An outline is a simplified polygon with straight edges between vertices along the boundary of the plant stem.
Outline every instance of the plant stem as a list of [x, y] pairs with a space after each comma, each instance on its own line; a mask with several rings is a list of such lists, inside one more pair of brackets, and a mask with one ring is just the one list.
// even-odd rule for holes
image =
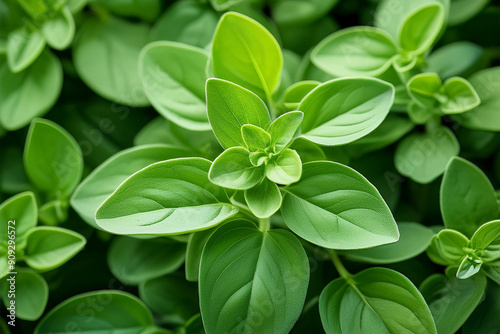
[[270, 113], [271, 119], [273, 120], [278, 117], [278, 112], [276, 107], [276, 103], [272, 97], [273, 96], [267, 95], [267, 100]]
[[330, 258], [332, 261], [337, 271], [342, 278], [346, 279], [346, 280], [350, 278], [351, 275], [344, 266], [341, 261], [337, 254], [334, 250], [330, 250], [329, 252], [330, 254]]
[[269, 218], [263, 218], [259, 219], [259, 229], [264, 232], [269, 230], [270, 228], [270, 222]]

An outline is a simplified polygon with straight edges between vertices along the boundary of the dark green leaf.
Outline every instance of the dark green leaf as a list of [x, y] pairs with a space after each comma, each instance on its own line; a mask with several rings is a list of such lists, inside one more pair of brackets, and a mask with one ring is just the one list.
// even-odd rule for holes
[[119, 237], [114, 239], [109, 249], [108, 256], [108, 262], [111, 272], [122, 282], [129, 285], [135, 285], [177, 270], [184, 262], [185, 252], [185, 244], [169, 239], [164, 238], [144, 239], [139, 239], [127, 237]]
[[405, 332], [423, 334], [430, 333], [437, 334], [431, 313], [424, 299], [418, 290], [408, 278], [398, 272], [384, 268], [371, 268], [351, 277], [347, 280], [340, 278], [333, 281], [324, 289], [320, 297], [320, 311], [322, 323], [327, 334], [356, 333], [386, 333], [397, 334]]
[[288, 333], [299, 316], [303, 307], [309, 278], [309, 267], [306, 254], [297, 238], [287, 231], [281, 230], [259, 231], [254, 224], [246, 221], [235, 221], [222, 226], [212, 235], [203, 252], [200, 271], [200, 303], [203, 320], [207, 333], [236, 333], [248, 331], [264, 334], [283, 334]]

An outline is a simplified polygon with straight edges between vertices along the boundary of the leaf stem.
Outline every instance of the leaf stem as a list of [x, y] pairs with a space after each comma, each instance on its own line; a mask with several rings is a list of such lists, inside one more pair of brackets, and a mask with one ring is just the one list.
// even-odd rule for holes
[[259, 221], [259, 229], [264, 232], [269, 230], [270, 228], [270, 222], [269, 218], [260, 218]]
[[267, 96], [267, 100], [270, 113], [271, 118], [272, 120], [276, 119], [278, 115], [278, 111], [277, 110], [276, 105], [272, 96], [268, 95]]
[[342, 278], [346, 279], [346, 280], [350, 278], [351, 275], [344, 266], [341, 261], [337, 254], [334, 250], [329, 250], [330, 256], [330, 258], [334, 265], [337, 271]]

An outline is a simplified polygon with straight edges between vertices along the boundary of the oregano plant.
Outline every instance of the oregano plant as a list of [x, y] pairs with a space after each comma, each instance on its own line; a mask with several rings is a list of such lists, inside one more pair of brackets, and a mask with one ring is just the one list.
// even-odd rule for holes
[[0, 303], [6, 307], [0, 322], [1, 333], [166, 334], [300, 334], [304, 333], [355, 334], [369, 333], [468, 334], [500, 332], [500, 136], [500, 51], [496, 34], [500, 15], [496, 1], [406, 0], [184, 0], [165, 2], [158, 0], [0, 0]]

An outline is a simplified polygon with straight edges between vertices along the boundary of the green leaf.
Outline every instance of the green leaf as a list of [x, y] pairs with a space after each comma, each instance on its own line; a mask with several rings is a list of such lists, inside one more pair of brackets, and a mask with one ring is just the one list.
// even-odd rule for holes
[[412, 100], [408, 106], [408, 115], [412, 122], [416, 124], [425, 124], [435, 115], [434, 110], [438, 109], [433, 106], [427, 107], [419, 105], [417, 102], [413, 101]]
[[314, 48], [311, 55], [311, 59], [316, 66], [328, 73], [339, 77], [360, 75], [363, 76], [375, 76], [383, 73], [391, 66], [398, 51], [396, 46], [391, 37], [385, 31], [373, 27], [363, 26], [344, 29], [333, 34], [326, 38]]
[[98, 208], [114, 191], [118, 186], [130, 176], [136, 172], [156, 162], [181, 157], [187, 157], [193, 154], [190, 151], [166, 145], [158, 144], [153, 144], [126, 149], [112, 156], [90, 173], [77, 187], [71, 198], [71, 205], [86, 222], [95, 228], [99, 228], [95, 221], [95, 214]]
[[98, 6], [102, 6], [106, 10], [108, 10], [113, 13], [117, 15], [128, 17], [135, 17], [141, 19], [145, 21], [153, 21], [160, 13], [162, 8], [160, 0], [144, 0], [140, 1], [132, 0], [90, 0]]
[[[473, 43], [466, 41], [461, 41], [447, 44], [432, 52], [427, 59], [427, 72], [433, 72], [438, 73], [443, 80], [455, 76], [463, 74], [465, 72], [475, 64], [476, 64], [483, 53], [483, 49], [479, 46]], [[453, 1], [454, 4], [459, 1]]]
[[395, 165], [399, 173], [419, 183], [425, 184], [431, 182], [437, 178], [445, 171], [448, 161], [454, 156], [458, 155], [460, 149], [459, 144], [454, 134], [446, 127], [440, 126], [427, 133], [414, 133], [404, 138], [397, 146], [394, 158]]
[[457, 25], [464, 22], [477, 15], [490, 1], [488, 0], [478, 0], [474, 1], [462, 0], [455, 0], [450, 2], [450, 6], [448, 22], [449, 25]]
[[470, 247], [475, 250], [481, 250], [480, 256], [483, 261], [488, 262], [494, 261], [500, 258], [500, 220], [496, 220], [484, 224], [478, 228], [478, 229], [471, 238]]
[[425, 251], [429, 245], [434, 233], [427, 227], [421, 224], [415, 223], [405, 222], [403, 223], [398, 223], [398, 229], [400, 233], [400, 237], [398, 241], [394, 243], [366, 249], [352, 250], [342, 253], [350, 259], [363, 262], [377, 264], [384, 264], [401, 262], [415, 257]]
[[280, 116], [274, 120], [271, 124], [268, 129], [272, 139], [271, 146], [275, 147], [275, 152], [279, 152], [289, 146], [298, 135], [300, 131], [300, 128], [304, 115], [301, 111], [291, 111]]
[[[36, 200], [34, 195], [32, 192], [28, 191], [13, 196], [0, 204], [0, 228], [3, 232], [0, 237], [0, 248], [7, 250], [10, 240], [9, 236], [15, 233], [15, 238], [12, 243], [18, 251], [24, 249], [26, 245], [26, 237], [30, 230], [36, 226], [38, 215], [38, 209]], [[13, 224], [9, 223], [9, 221], [15, 222]]]
[[146, 45], [150, 27], [142, 23], [132, 23], [110, 16], [106, 20], [102, 21], [95, 18], [86, 19], [73, 46], [73, 60], [75, 68], [80, 78], [95, 92], [99, 95], [114, 102], [135, 107], [148, 106], [149, 102], [142, 87], [138, 71], [137, 60], [141, 50]]
[[7, 324], [4, 319], [1, 319], [0, 322], [0, 328], [3, 332], [5, 334], [11, 334], [11, 332], [8, 325]]
[[256, 151], [260, 149], [265, 149], [269, 147], [271, 143], [271, 138], [270, 134], [263, 129], [257, 126], [250, 124], [246, 124], [241, 127], [241, 135], [246, 145], [250, 151]]
[[408, 278], [398, 272], [384, 268], [369, 268], [347, 279], [339, 278], [328, 284], [321, 294], [319, 304], [321, 319], [324, 328], [327, 334], [340, 333], [389, 333], [398, 334], [403, 332], [424, 334], [429, 333], [437, 333], [431, 313], [424, 299], [418, 290]]
[[282, 197], [280, 191], [278, 187], [275, 183], [270, 181], [267, 178], [263, 180], [262, 179], [261, 183], [255, 186], [250, 189], [245, 190], [244, 195], [247, 204], [253, 214], [259, 218], [267, 218], [277, 212], [281, 206], [282, 202]]
[[427, 253], [433, 262], [443, 265], [459, 265], [463, 258], [465, 257], [464, 248], [468, 246], [469, 240], [468, 238], [459, 232], [449, 229], [444, 229], [433, 237], [428, 249]]
[[86, 243], [86, 239], [80, 234], [68, 229], [57, 227], [40, 226], [31, 230], [27, 237], [27, 246], [25, 252], [25, 262], [32, 268], [38, 271], [47, 271], [58, 267], [64, 264], [82, 250]]
[[266, 130], [271, 122], [268, 110], [265, 104], [260, 98], [250, 91], [229, 81], [217, 79], [209, 79], [206, 84], [207, 106], [207, 112], [210, 123], [215, 135], [220, 143], [225, 149], [235, 146], [247, 146], [241, 135], [241, 127], [245, 124], [253, 124]]
[[[34, 334], [65, 333], [68, 329], [68, 324], [72, 324], [73, 328], [78, 328], [80, 334], [89, 334], [99, 332], [105, 333], [111, 330], [117, 334], [138, 334], [145, 333], [146, 329], [150, 329], [154, 327], [153, 317], [148, 309], [137, 297], [125, 292], [109, 290], [104, 290], [85, 293], [74, 296], [61, 303], [53, 309], [43, 318], [35, 329]], [[92, 316], [92, 321], [89, 321], [89, 311]]]
[[105, 230], [117, 234], [172, 235], [207, 229], [237, 213], [238, 209], [230, 204], [224, 189], [212, 184], [208, 178], [208, 172], [211, 165], [210, 161], [200, 158], [179, 158], [153, 164], [137, 172], [123, 182], [118, 188], [99, 208], [96, 213], [96, 223]]
[[187, 322], [186, 323], [184, 329], [185, 327], [186, 334], [206, 334], [205, 329], [204, 331], [203, 323], [201, 318], [201, 314], [198, 313], [198, 314], [194, 316]]
[[322, 83], [311, 80], [306, 81], [302, 81], [295, 83], [287, 88], [284, 92], [282, 97], [285, 107], [289, 110], [296, 110], [298, 107], [302, 99], [312, 90]]
[[327, 160], [326, 156], [322, 149], [317, 145], [305, 139], [299, 137], [293, 141], [291, 148], [296, 151], [299, 155], [301, 159], [302, 163], [323, 160]]
[[139, 239], [121, 236], [114, 239], [109, 248], [107, 260], [111, 271], [122, 283], [129, 285], [136, 285], [146, 281], [175, 271], [184, 263], [185, 251], [185, 244], [167, 238]]
[[49, 46], [55, 49], [60, 50], [66, 49], [71, 43], [74, 37], [75, 31], [75, 22], [72, 14], [68, 6], [66, 6], [53, 17], [52, 17], [43, 24], [41, 30], [46, 41]]
[[465, 112], [470, 110], [480, 105], [481, 101], [478, 95], [474, 89], [468, 81], [462, 78], [458, 77], [453, 77], [445, 81], [443, 87], [443, 91], [447, 97], [447, 101], [441, 105], [441, 110], [446, 114], [456, 114]]
[[[484, 263], [482, 267], [481, 267], [483, 272], [492, 280], [497, 284], [500, 285], [500, 261], [498, 261], [494, 262]], [[478, 275], [473, 276], [476, 277], [480, 275]]]
[[7, 47], [7, 59], [10, 70], [15, 73], [22, 71], [29, 67], [40, 55], [45, 47], [46, 42], [41, 31], [36, 28], [29, 25], [25, 24], [8, 34]]
[[265, 171], [267, 178], [273, 182], [280, 184], [287, 185], [296, 182], [300, 179], [302, 172], [302, 163], [300, 157], [297, 152], [291, 149], [285, 149], [278, 154], [272, 157], [268, 162], [266, 166]]
[[440, 32], [445, 20], [445, 10], [443, 5], [437, 2], [435, 2], [421, 7], [406, 17], [399, 31], [398, 38], [399, 46], [405, 51], [419, 55], [429, 49], [436, 39]]
[[[31, 321], [37, 320], [43, 313], [47, 304], [49, 291], [47, 283], [41, 275], [31, 270], [20, 268], [16, 268], [17, 274], [11, 275], [1, 281], [3, 303], [7, 308], [11, 306], [11, 301], [15, 301], [15, 316], [20, 319]], [[11, 289], [14, 289], [15, 298], [10, 297], [12, 294]]]
[[471, 277], [479, 272], [483, 263], [481, 260], [472, 258], [468, 256], [467, 256], [461, 262], [456, 274], [457, 278], [462, 279], [466, 279]]
[[196, 232], [191, 234], [188, 240], [185, 259], [185, 264], [186, 280], [193, 282], [197, 282], [198, 280], [201, 257], [203, 249], [206, 243], [210, 237], [216, 229], [210, 229]]
[[[221, 226], [211, 237], [204, 249], [201, 262], [199, 287], [201, 314], [207, 333], [236, 333], [249, 330], [263, 334], [273, 334], [288, 333], [301, 313], [304, 304], [309, 278], [309, 266], [306, 254], [297, 238], [288, 231], [282, 230], [259, 231], [253, 223], [246, 221], [236, 221]], [[258, 322], [251, 319], [260, 319]]]
[[476, 275], [470, 279], [464, 280], [459, 279], [451, 275], [448, 277], [441, 274], [434, 274], [426, 279], [419, 288], [421, 292], [428, 304], [436, 324], [437, 329], [439, 334], [453, 334], [458, 331], [481, 301], [483, 295], [486, 287], [486, 280], [484, 275]]
[[438, 74], [434, 73], [421, 73], [414, 76], [409, 80], [407, 84], [408, 92], [412, 99], [422, 107], [432, 108], [437, 104], [437, 100], [434, 96], [439, 93], [442, 85], [442, 82]]
[[259, 166], [255, 166], [251, 163], [248, 150], [242, 147], [231, 147], [222, 153], [213, 163], [209, 172], [209, 177], [210, 181], [217, 185], [227, 188], [234, 189], [238, 189], [242, 190], [251, 188], [259, 183], [264, 178], [264, 169]]
[[40, 221], [47, 225], [56, 225], [60, 222], [65, 222], [68, 217], [68, 202], [65, 198], [60, 200], [58, 199], [47, 202], [39, 207], [39, 213], [38, 217]]
[[271, 2], [272, 16], [278, 25], [283, 25], [287, 26], [292, 25], [299, 25], [312, 22], [326, 15], [338, 2], [338, 0], [295, 0], [291, 1], [287, 0], [279, 0], [272, 3]]
[[55, 103], [59, 96], [61, 91], [63, 76], [62, 67], [57, 57], [53, 55], [50, 51], [45, 50], [32, 65], [22, 72], [16, 73], [11, 72], [7, 64], [0, 59], [0, 95], [0, 125], [6, 129], [11, 131], [19, 129], [27, 125], [35, 117], [43, 116]]
[[366, 153], [386, 147], [400, 139], [414, 128], [414, 123], [407, 118], [399, 116], [395, 113], [389, 113], [382, 123], [373, 131], [367, 135], [357, 140], [352, 142], [346, 147], [351, 155], [356, 156], [360, 156]]
[[246, 0], [210, 0], [210, 3], [215, 10], [220, 11], [225, 11], [245, 1]]
[[159, 113], [173, 122], [183, 127], [193, 130], [209, 130], [210, 126], [207, 118], [205, 100], [205, 83], [207, 76], [205, 72], [208, 58], [205, 52], [201, 49], [176, 42], [158, 41], [149, 44], [143, 48], [139, 56], [139, 73], [146, 95], [153, 106]]
[[6, 247], [0, 247], [0, 279], [3, 279], [10, 271], [11, 273], [10, 267], [8, 261], [8, 251]]
[[216, 77], [231, 81], [252, 91], [261, 97], [269, 99], [278, 86], [283, 65], [283, 57], [278, 42], [261, 24], [246, 16], [233, 12], [222, 15], [215, 33], [212, 48], [213, 69]]
[[319, 86], [309, 93], [301, 102], [298, 109], [304, 112], [304, 119], [302, 123], [302, 137], [318, 144], [331, 146], [347, 144], [366, 135], [379, 126], [388, 114], [393, 102], [395, 91], [392, 85], [375, 78], [346, 78], [329, 81]]
[[42, 19], [48, 15], [58, 11], [62, 8], [66, 1], [62, 0], [49, 1], [47, 0], [17, 0], [17, 2], [24, 10], [27, 13], [31, 16], [36, 19]]
[[134, 139], [134, 145], [161, 144], [166, 144], [189, 152], [194, 156], [212, 159], [219, 155], [222, 149], [212, 131], [194, 131], [180, 127], [174, 123], [169, 121], [163, 117], [159, 116], [144, 126], [137, 134]]
[[499, 210], [494, 189], [487, 177], [479, 168], [466, 160], [455, 156], [448, 164], [441, 184], [440, 195], [440, 200], [441, 212], [446, 228], [453, 229], [461, 232], [470, 238], [481, 225], [498, 217]]
[[500, 115], [498, 111], [500, 108], [500, 97], [497, 93], [500, 88], [500, 67], [492, 67], [475, 73], [470, 77], [469, 81], [477, 93], [481, 101], [480, 105], [474, 109], [464, 114], [457, 118], [457, 121], [464, 126], [471, 129], [489, 131], [500, 131]]
[[282, 214], [286, 224], [290, 229], [301, 237], [319, 246], [335, 249], [355, 249], [372, 247], [397, 241], [399, 237], [397, 226], [389, 209], [376, 188], [371, 184], [360, 174], [354, 170], [341, 164], [327, 161], [307, 163], [303, 165], [302, 177], [300, 181], [288, 187], [284, 188], [285, 194], [282, 207]]
[[162, 15], [155, 23], [151, 31], [150, 40], [165, 40], [179, 42], [202, 48], [206, 47], [211, 41], [214, 32], [218, 22], [218, 16], [210, 7], [205, 4], [190, 0], [173, 3]]
[[43, 119], [34, 119], [31, 123], [27, 137], [24, 152], [24, 165], [26, 173], [32, 183], [38, 188], [43, 191], [59, 194], [59, 197], [69, 196], [78, 184], [81, 178], [83, 167], [83, 159], [81, 150], [76, 141], [64, 128], [51, 121]]
[[[498, 332], [500, 328], [500, 324], [497, 316], [500, 311], [500, 286], [490, 285], [487, 292], [484, 295], [484, 300], [482, 300], [462, 328], [462, 332], [465, 334], [490, 333]], [[472, 280], [459, 280], [462, 282], [469, 282]], [[479, 276], [478, 274], [471, 279], [473, 280]]]
[[159, 319], [163, 323], [169, 324], [182, 325], [188, 321], [191, 317], [199, 312], [197, 289], [196, 284], [186, 281], [182, 276], [176, 275], [170, 275], [152, 279], [144, 282], [139, 285], [139, 295], [144, 302], [156, 313], [160, 315]]

